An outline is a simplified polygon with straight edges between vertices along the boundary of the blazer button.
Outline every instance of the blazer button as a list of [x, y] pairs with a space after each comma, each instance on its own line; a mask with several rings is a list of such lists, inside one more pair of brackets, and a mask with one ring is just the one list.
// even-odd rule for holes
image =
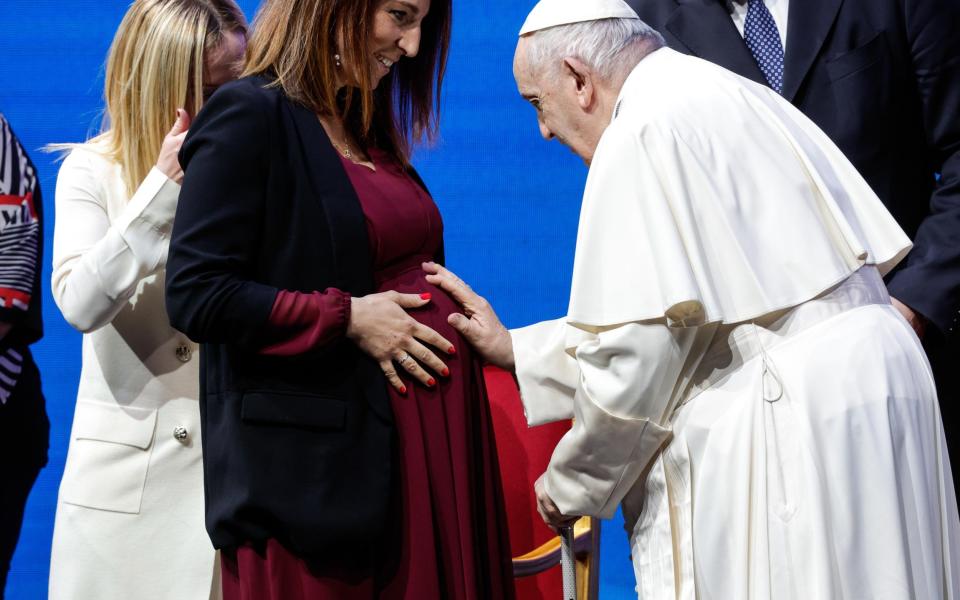
[[181, 426], [176, 426], [173, 432], [173, 436], [177, 441], [184, 442], [188, 439], [188, 433], [187, 429]]
[[185, 363], [190, 361], [192, 357], [192, 350], [190, 346], [184, 343], [177, 346], [175, 353], [177, 358], [182, 362]]

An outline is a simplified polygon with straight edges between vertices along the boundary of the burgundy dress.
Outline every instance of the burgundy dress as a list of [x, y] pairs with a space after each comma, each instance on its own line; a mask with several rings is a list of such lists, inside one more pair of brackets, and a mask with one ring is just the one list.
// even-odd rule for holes
[[[410, 314], [455, 344], [457, 352], [453, 357], [437, 352], [451, 370], [448, 377], [436, 376], [437, 385], [427, 388], [399, 369], [408, 389], [404, 396], [389, 388], [398, 436], [399, 487], [397, 532], [388, 541], [386, 565], [376, 577], [359, 579], [311, 572], [282, 546], [274, 541], [259, 552], [247, 547], [225, 555], [224, 566], [224, 597], [228, 600], [414, 599], [419, 600], [446, 599], [494, 600], [514, 598], [512, 568], [491, 418], [484, 385], [481, 362], [470, 347], [446, 321], [448, 315], [461, 309], [444, 291], [427, 283], [420, 263], [433, 260], [442, 243], [442, 219], [430, 196], [387, 154], [373, 149], [370, 154], [376, 170], [342, 160], [366, 216], [378, 291], [396, 290], [402, 293], [432, 293], [432, 302]], [[342, 334], [350, 312], [343, 292], [329, 290], [319, 294], [280, 293], [270, 320], [288, 332], [293, 324], [300, 328], [285, 341], [265, 350], [277, 354], [293, 354]]]

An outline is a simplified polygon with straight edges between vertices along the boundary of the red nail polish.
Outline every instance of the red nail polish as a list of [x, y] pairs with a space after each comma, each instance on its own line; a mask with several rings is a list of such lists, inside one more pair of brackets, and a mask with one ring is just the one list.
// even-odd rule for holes
[[453, 346], [451, 346], [448, 350], [448, 354], [452, 355], [456, 354], [456, 348]]
[[448, 368], [447, 369], [446, 367], [442, 369], [441, 374], [445, 377], [449, 377], [450, 372]]
[[436, 385], [436, 383], [435, 379], [431, 378], [430, 378], [427, 383], [428, 387], [432, 387]]
[[402, 386], [399, 391], [401, 395], [405, 395], [407, 394], [407, 390], [406, 386]]
[[422, 293], [421, 295], [420, 293], [420, 298], [424, 300], [430, 300], [432, 296], [431, 293]]

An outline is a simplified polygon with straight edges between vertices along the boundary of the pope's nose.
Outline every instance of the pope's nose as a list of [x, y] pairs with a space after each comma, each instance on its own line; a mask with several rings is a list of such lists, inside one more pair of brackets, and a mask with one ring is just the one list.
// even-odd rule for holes
[[540, 132], [543, 138], [547, 141], [551, 141], [555, 137], [551, 130], [542, 122], [540, 122], [539, 125]]

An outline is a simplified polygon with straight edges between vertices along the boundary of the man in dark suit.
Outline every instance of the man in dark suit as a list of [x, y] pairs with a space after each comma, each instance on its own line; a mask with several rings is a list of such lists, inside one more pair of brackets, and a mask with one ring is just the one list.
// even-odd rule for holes
[[955, 475], [960, 461], [960, 430], [956, 426], [960, 396], [960, 177], [960, 5], [954, 0], [804, 0], [627, 0], [643, 20], [661, 32], [671, 48], [714, 62], [750, 79], [773, 87], [814, 121], [852, 161], [916, 245], [901, 267], [888, 277], [887, 285], [895, 304], [922, 338], [935, 374]]

